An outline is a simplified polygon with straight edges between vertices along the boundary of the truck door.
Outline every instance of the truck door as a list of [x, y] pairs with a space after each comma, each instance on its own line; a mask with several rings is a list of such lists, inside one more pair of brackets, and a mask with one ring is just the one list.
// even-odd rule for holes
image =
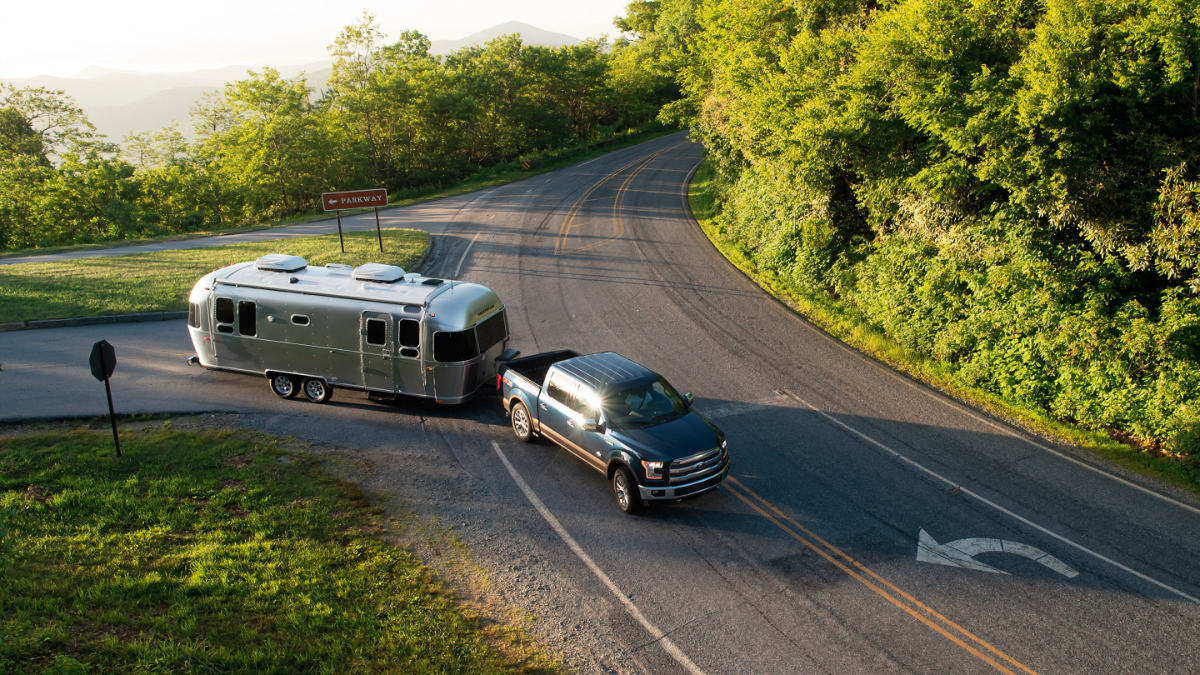
[[588, 386], [581, 385], [577, 388], [572, 404], [572, 409], [575, 414], [568, 422], [567, 438], [575, 445], [586, 460], [598, 468], [605, 468], [603, 457], [610, 447], [604, 441], [604, 435], [594, 430], [584, 430], [582, 421], [589, 418], [602, 423], [601, 409], [597, 403], [598, 399]]
[[370, 311], [366, 311], [361, 314], [360, 340], [363, 386], [368, 389], [392, 392], [396, 391], [396, 380], [394, 370], [394, 343], [392, 326], [393, 318], [390, 314]]
[[551, 370], [545, 390], [538, 400], [539, 411], [537, 411], [541, 432], [555, 441], [573, 450], [568, 434], [569, 429], [568, 422], [574, 423], [575, 412], [571, 409], [571, 404], [577, 384], [561, 371]]

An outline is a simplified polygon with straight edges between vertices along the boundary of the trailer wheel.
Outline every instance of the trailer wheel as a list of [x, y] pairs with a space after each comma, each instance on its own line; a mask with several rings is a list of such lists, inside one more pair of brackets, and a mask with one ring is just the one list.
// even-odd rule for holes
[[288, 399], [294, 398], [299, 392], [299, 386], [293, 376], [279, 373], [274, 373], [270, 375], [269, 382], [272, 392], [281, 398]]
[[332, 389], [323, 379], [317, 378], [309, 378], [304, 381], [303, 388], [303, 392], [306, 398], [311, 401], [317, 403], [324, 403], [331, 399], [332, 393]]
[[518, 402], [513, 407], [511, 413], [511, 422], [513, 430], [518, 439], [524, 442], [530, 442], [533, 438], [530, 415], [524, 403]]
[[632, 472], [627, 467], [621, 466], [615, 472], [613, 476], [613, 488], [619, 506], [624, 513], [633, 514], [640, 510], [644, 503], [640, 496], [637, 484]]

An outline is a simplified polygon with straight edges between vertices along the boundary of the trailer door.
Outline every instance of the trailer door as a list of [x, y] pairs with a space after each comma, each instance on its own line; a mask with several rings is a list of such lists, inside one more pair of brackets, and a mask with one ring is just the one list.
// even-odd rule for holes
[[373, 390], [393, 392], [397, 389], [394, 368], [394, 319], [389, 313], [366, 311], [361, 314], [360, 335], [363, 387]]

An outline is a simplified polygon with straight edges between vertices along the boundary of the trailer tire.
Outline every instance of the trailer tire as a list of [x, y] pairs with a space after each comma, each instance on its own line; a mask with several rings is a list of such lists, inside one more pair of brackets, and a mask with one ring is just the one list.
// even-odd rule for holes
[[636, 480], [631, 470], [623, 465], [615, 470], [613, 477], [613, 489], [619, 506], [626, 514], [633, 514], [640, 510], [644, 503], [640, 496]]
[[297, 396], [300, 390], [297, 379], [294, 376], [282, 373], [272, 373], [268, 375], [270, 387], [273, 393], [283, 399], [291, 399]]
[[513, 431], [517, 438], [523, 442], [531, 442], [533, 438], [531, 418], [527, 408], [524, 404], [518, 401], [512, 408], [511, 415], [511, 422]]
[[332, 388], [322, 378], [308, 378], [304, 380], [302, 389], [305, 396], [308, 400], [317, 403], [326, 403], [332, 396]]

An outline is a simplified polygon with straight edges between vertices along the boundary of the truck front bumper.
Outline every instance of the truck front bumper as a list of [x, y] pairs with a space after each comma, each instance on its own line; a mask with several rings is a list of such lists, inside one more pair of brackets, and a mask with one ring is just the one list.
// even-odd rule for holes
[[671, 500], [694, 495], [716, 488], [727, 476], [730, 464], [727, 460], [724, 467], [717, 473], [695, 482], [686, 484], [667, 487], [651, 487], [639, 486], [640, 497], [644, 500]]

